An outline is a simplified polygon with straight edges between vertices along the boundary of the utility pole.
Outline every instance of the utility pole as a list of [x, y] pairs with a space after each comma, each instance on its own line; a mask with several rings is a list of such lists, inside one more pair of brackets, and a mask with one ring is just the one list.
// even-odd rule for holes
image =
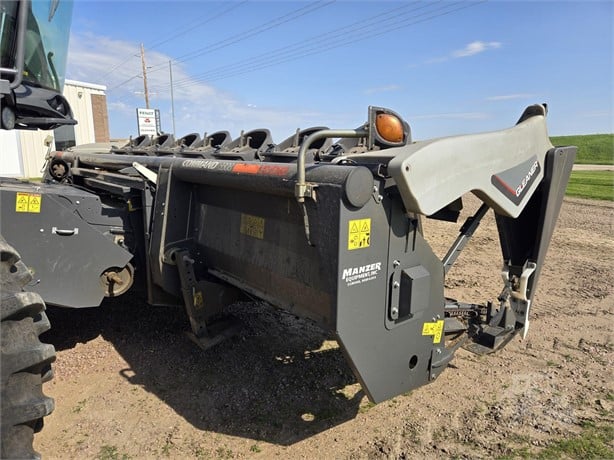
[[148, 109], [150, 108], [149, 103], [149, 97], [147, 83], [147, 77], [145, 60], [144, 47], [142, 43], [141, 44], [141, 51], [142, 71], [143, 75], [144, 93], [146, 108]]
[[171, 100], [172, 123], [173, 125], [173, 135], [174, 137], [176, 133], [175, 126], [175, 120], [174, 99], [173, 79], [172, 68], [172, 62], [170, 59], [169, 62], [170, 84]]

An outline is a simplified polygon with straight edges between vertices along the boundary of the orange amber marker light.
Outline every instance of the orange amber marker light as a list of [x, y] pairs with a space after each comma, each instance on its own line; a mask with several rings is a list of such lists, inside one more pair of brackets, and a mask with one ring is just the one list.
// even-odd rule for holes
[[377, 132], [382, 139], [389, 142], [397, 143], [403, 141], [404, 135], [404, 129], [402, 121], [397, 117], [393, 115], [384, 113], [379, 113], [376, 117], [375, 123]]

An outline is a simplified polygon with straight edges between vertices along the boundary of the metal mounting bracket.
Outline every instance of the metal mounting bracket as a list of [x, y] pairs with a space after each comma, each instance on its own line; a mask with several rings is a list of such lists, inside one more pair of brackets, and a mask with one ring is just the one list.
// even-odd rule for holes
[[149, 169], [145, 166], [137, 162], [133, 162], [132, 165], [139, 174], [147, 180], [154, 184], [155, 185], [157, 185], [158, 179], [158, 175], [154, 172]]
[[212, 317], [220, 312], [222, 308], [236, 300], [235, 290], [217, 283], [204, 280], [198, 280], [194, 268], [195, 261], [187, 249], [178, 249], [173, 251], [173, 257], [178, 270], [184, 302], [192, 331], [187, 336], [201, 348], [205, 350], [236, 334], [240, 327], [239, 321], [232, 317], [219, 318], [214, 321]]
[[349, 138], [364, 137], [368, 135], [368, 130], [364, 129], [348, 130], [334, 130], [326, 129], [315, 132], [306, 138], [301, 145], [297, 157], [297, 180], [295, 184], [295, 196], [303, 214], [305, 233], [308, 245], [313, 246], [310, 236], [310, 230], [308, 214], [305, 205], [305, 198], [316, 200], [315, 190], [317, 185], [306, 182], [306, 155], [310, 146], [316, 141], [320, 139], [337, 137], [342, 138]]
[[[529, 278], [530, 278], [537, 268], [537, 263], [527, 260], [524, 265], [517, 283], [513, 283], [511, 291], [510, 304], [512, 308], [518, 317], [522, 318], [523, 329], [522, 334], [522, 338], [525, 339], [528, 333], [529, 325], [529, 314], [531, 302], [527, 294]], [[509, 265], [506, 264], [502, 273], [503, 278], [506, 283], [510, 283], [509, 274]]]

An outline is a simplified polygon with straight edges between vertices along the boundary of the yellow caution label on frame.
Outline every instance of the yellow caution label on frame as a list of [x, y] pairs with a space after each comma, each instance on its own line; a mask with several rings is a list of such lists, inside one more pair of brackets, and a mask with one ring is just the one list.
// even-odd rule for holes
[[203, 294], [201, 291], [198, 291], [194, 292], [193, 297], [194, 306], [197, 310], [203, 308], [204, 304], [204, 299]]
[[260, 217], [241, 213], [240, 233], [244, 234], [248, 236], [260, 239], [264, 239], [265, 218]]
[[348, 250], [352, 250], [370, 247], [371, 225], [371, 218], [364, 219], [350, 220], [348, 224]]
[[16, 195], [16, 205], [15, 210], [16, 212], [33, 213], [40, 213], [41, 209], [42, 198], [41, 194], [19, 192]]
[[435, 322], [428, 322], [424, 323], [422, 333], [423, 336], [433, 336], [433, 343], [440, 343], [442, 338], [444, 327], [444, 320], [439, 320]]

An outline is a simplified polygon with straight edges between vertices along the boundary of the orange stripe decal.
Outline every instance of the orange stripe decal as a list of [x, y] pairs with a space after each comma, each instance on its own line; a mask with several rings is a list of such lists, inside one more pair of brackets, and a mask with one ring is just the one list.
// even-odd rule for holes
[[257, 164], [253, 164], [237, 163], [237, 164], [233, 166], [232, 171], [237, 173], [252, 174], [256, 174], [260, 171], [261, 166]]

